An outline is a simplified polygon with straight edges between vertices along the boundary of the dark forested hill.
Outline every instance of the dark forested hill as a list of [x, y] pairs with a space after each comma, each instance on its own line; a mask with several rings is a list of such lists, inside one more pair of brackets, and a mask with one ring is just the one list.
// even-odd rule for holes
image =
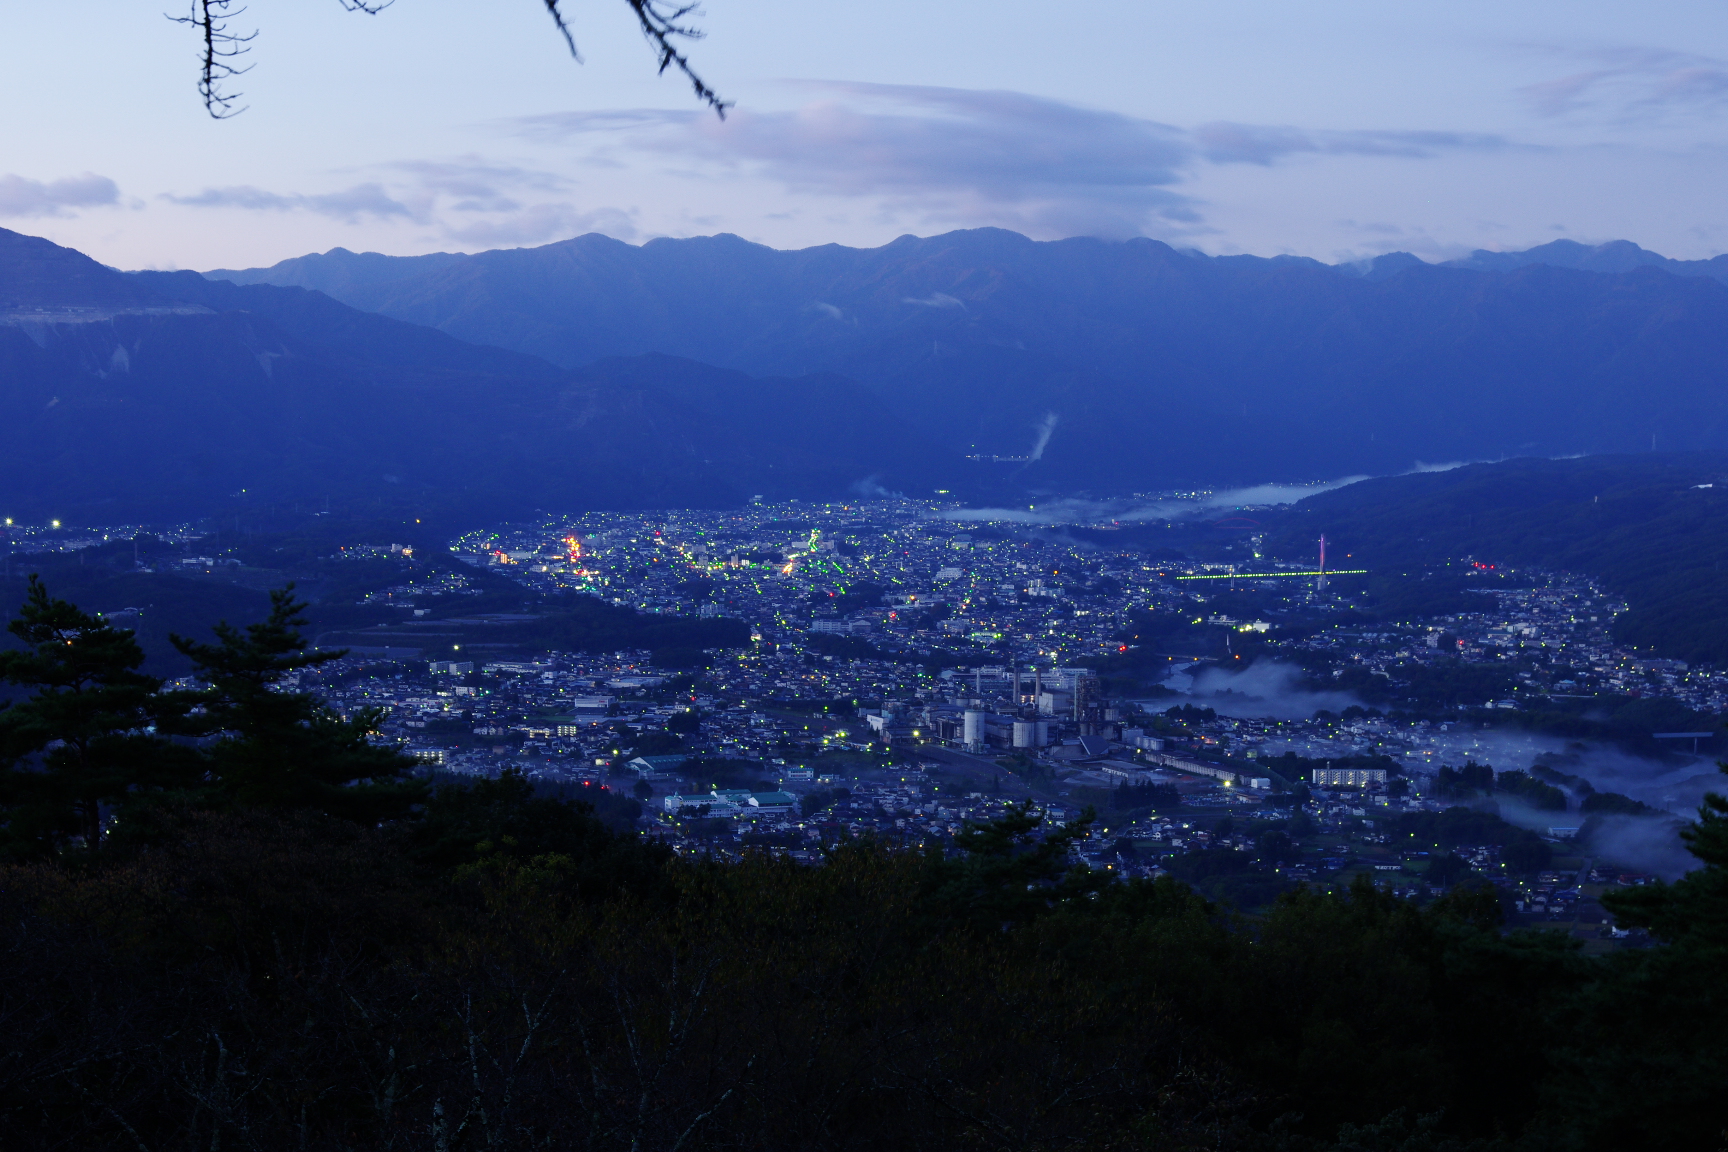
[[833, 245], [781, 252], [728, 235], [630, 245], [593, 234], [538, 248], [399, 262], [338, 251], [229, 277], [320, 284], [355, 306], [572, 366], [610, 356], [667, 353], [757, 374], [837, 373], [866, 383], [896, 411], [962, 452], [1024, 456], [1053, 413], [1054, 431], [1042, 456], [1017, 478], [1028, 485], [1130, 489], [1201, 480], [1222, 482], [1404, 471], [1413, 463], [1501, 457], [1661, 449], [1728, 448], [1728, 285], [1630, 245], [1558, 250], [1452, 268], [1387, 256], [1364, 271], [1293, 258], [1203, 257], [1150, 240], [1034, 242], [1008, 231], [981, 229], [857, 250]]
[[154, 297], [196, 304], [217, 312], [241, 312], [265, 319], [289, 337], [315, 342], [325, 349], [376, 364], [398, 368], [470, 371], [529, 379], [562, 376], [557, 367], [537, 357], [486, 345], [476, 345], [435, 330], [347, 306], [320, 291], [269, 285], [238, 286], [229, 282], [208, 280], [190, 271], [132, 273], [126, 278]]
[[1519, 459], [1440, 472], [1369, 480], [1309, 498], [1277, 517], [1272, 545], [1278, 554], [1306, 558], [1322, 531], [1337, 549], [1372, 569], [1419, 568], [1469, 558], [1485, 563], [1541, 566], [1592, 574], [1631, 605], [1614, 629], [1619, 640], [1688, 661], [1728, 661], [1728, 453], [1607, 456], [1566, 460]]

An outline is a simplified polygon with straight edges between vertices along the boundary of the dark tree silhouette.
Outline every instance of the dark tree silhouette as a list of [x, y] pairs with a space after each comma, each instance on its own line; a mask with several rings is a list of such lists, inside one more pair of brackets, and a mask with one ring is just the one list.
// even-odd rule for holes
[[272, 612], [266, 621], [239, 629], [223, 621], [213, 628], [218, 643], [207, 644], [170, 634], [171, 643], [192, 662], [208, 690], [179, 694], [179, 699], [195, 707], [183, 723], [185, 733], [212, 739], [204, 749], [217, 796], [235, 804], [272, 808], [310, 808], [365, 823], [402, 817], [424, 794], [423, 783], [399, 778], [413, 763], [395, 748], [375, 745], [367, 739], [382, 717], [382, 710], [359, 710], [344, 719], [311, 693], [285, 690], [284, 678], [341, 657], [347, 650], [309, 652], [303, 634], [305, 605], [293, 598], [291, 585], [271, 592]]
[[181, 786], [197, 778], [186, 756], [153, 733], [164, 706], [159, 681], [138, 671], [145, 657], [132, 634], [51, 595], [37, 576], [31, 575], [25, 603], [7, 629], [22, 645], [21, 650], [0, 652], [0, 681], [32, 690], [31, 696], [0, 708], [0, 851], [11, 856], [48, 854], [78, 836], [90, 851], [101, 846], [103, 807], [117, 803], [137, 788]]
[[[237, 64], [258, 34], [255, 30], [242, 33], [232, 30], [230, 23], [247, 9], [235, 6], [235, 0], [191, 0], [188, 15], [168, 19], [191, 26], [201, 39], [199, 94], [211, 117], [225, 120], [245, 110], [236, 104], [242, 93], [229, 91], [227, 84], [251, 68]], [[705, 33], [685, 21], [698, 12], [699, 4], [668, 4], [658, 0], [624, 0], [637, 18], [639, 29], [654, 51], [661, 74], [673, 68], [686, 78], [698, 98], [723, 118], [729, 105], [694, 71], [686, 55], [678, 49], [677, 41], [701, 39]], [[582, 58], [560, 0], [541, 0], [575, 60]], [[395, 0], [337, 0], [346, 11], [377, 15]]]

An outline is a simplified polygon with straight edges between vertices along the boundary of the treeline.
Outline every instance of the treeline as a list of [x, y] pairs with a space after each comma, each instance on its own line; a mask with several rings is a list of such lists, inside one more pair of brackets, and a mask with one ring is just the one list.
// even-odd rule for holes
[[639, 613], [631, 607], [614, 605], [589, 595], [573, 595], [540, 610], [543, 614], [535, 621], [497, 629], [498, 638], [528, 648], [569, 652], [617, 649], [649, 649], [669, 657], [664, 663], [687, 666], [701, 666], [701, 649], [747, 647], [750, 642], [750, 628], [738, 619], [681, 617]]
[[1147, 782], [1139, 784], [1123, 783], [1111, 790], [1109, 796], [1109, 807], [1118, 810], [1145, 808], [1158, 809], [1175, 809], [1182, 805], [1181, 795], [1173, 785]]
[[1518, 683], [1514, 669], [1498, 664], [1473, 663], [1454, 658], [1427, 664], [1406, 663], [1391, 669], [1389, 676], [1379, 676], [1361, 665], [1345, 664], [1338, 669], [1339, 675], [1313, 677], [1309, 686], [1318, 689], [1347, 692], [1373, 704], [1388, 705], [1419, 714], [1451, 714], [1461, 707], [1480, 707], [1495, 698], [1508, 694]]
[[1568, 806], [1567, 796], [1564, 791], [1521, 770], [1495, 771], [1491, 766], [1467, 760], [1462, 767], [1441, 766], [1435, 777], [1434, 790], [1439, 797], [1464, 798], [1501, 792], [1517, 798], [1539, 810], [1565, 812]]
[[[12, 838], [19, 859], [0, 869], [0, 1141], [9, 1149], [761, 1149], [890, 1149], [1546, 1152], [1709, 1147], [1722, 1127], [1718, 1095], [1728, 1063], [1728, 1008], [1717, 991], [1728, 952], [1728, 800], [1713, 798], [1688, 841], [1703, 867], [1687, 879], [1610, 901], [1624, 922], [1648, 924], [1663, 946], [1592, 959], [1559, 933], [1502, 933], [1496, 894], [1465, 886], [1421, 907], [1360, 882], [1348, 892], [1291, 891], [1252, 921], [1234, 916], [1174, 878], [1122, 883], [1070, 863], [1090, 818], [1051, 830], [1026, 808], [964, 832], [953, 855], [850, 841], [815, 868], [756, 854], [732, 865], [683, 857], [607, 827], [582, 805], [537, 796], [520, 776], [412, 793], [388, 763], [340, 767], [343, 746], [309, 743], [331, 717], [305, 714], [272, 731], [297, 742], [272, 759], [246, 741], [254, 716], [308, 707], [276, 674], [281, 661], [302, 659], [286, 597], [266, 624], [225, 631], [204, 651], [213, 687], [185, 712], [198, 769], [156, 776], [158, 730], [111, 730], [100, 759], [125, 786], [97, 807], [98, 830], [76, 820], [53, 836]], [[63, 744], [9, 744], [3, 814], [9, 832], [32, 824], [40, 799], [12, 789], [26, 777], [57, 778]], [[83, 655], [124, 645], [100, 623], [58, 614], [65, 633], [41, 639]], [[30, 699], [42, 717], [65, 690], [40, 679]], [[249, 696], [227, 670], [248, 671], [278, 704]], [[345, 793], [413, 801], [385, 813]], [[1269, 831], [1257, 854], [1273, 859], [1287, 846]]]
[[1552, 845], [1537, 833], [1508, 823], [1495, 813], [1455, 805], [1438, 812], [1424, 811], [1399, 813], [1389, 824], [1391, 842], [1396, 848], [1449, 849], [1461, 846], [1494, 846], [1499, 848], [1502, 862], [1516, 872], [1529, 873], [1549, 867], [1553, 857]]

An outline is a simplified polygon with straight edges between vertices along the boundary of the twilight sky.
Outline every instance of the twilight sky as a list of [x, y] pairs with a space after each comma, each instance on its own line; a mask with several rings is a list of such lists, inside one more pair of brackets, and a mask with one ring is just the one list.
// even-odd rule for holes
[[335, 246], [400, 254], [540, 244], [595, 230], [631, 241], [728, 231], [781, 248], [833, 242], [865, 246], [967, 226], [1002, 225], [1036, 237], [1148, 235], [1215, 253], [1298, 253], [1332, 261], [1403, 249], [1431, 259], [1568, 237], [1591, 243], [1624, 237], [1671, 256], [1699, 258], [1728, 250], [1728, 9], [1718, 0], [1674, 0], [1646, 7], [1617, 0], [1374, 0], [1067, 0], [869, 0], [710, 0], [692, 56], [702, 74], [737, 106], [724, 124], [698, 106], [680, 79], [658, 76], [621, 0], [569, 0], [585, 64], [571, 62], [536, 0], [400, 0], [377, 17], [346, 12], [337, 0], [255, 0], [235, 25], [260, 29], [240, 91], [249, 110], [226, 123], [208, 120], [194, 93], [196, 42], [149, 0], [83, 0], [79, 4], [8, 5], [0, 50], [0, 226], [48, 237], [121, 267], [246, 267]]

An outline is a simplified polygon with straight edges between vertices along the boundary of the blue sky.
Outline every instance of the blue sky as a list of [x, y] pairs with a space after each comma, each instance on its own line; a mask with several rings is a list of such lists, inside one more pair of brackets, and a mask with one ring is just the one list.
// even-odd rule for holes
[[1680, 258], [1728, 252], [1728, 9], [1720, 3], [1446, 3], [1142, 2], [712, 0], [701, 20], [710, 36], [690, 49], [698, 68], [736, 107], [724, 124], [700, 109], [678, 79], [658, 76], [621, 0], [584, 0], [569, 7], [586, 63], [571, 62], [536, 0], [400, 0], [377, 17], [345, 12], [337, 0], [256, 0], [237, 24], [257, 29], [240, 117], [208, 121], [194, 94], [195, 41], [146, 0], [86, 0], [76, 5], [10, 6], [0, 47], [0, 226], [47, 236], [122, 267], [242, 267], [336, 246], [401, 254], [537, 244], [596, 230], [628, 240], [729, 231], [779, 247], [882, 244], [897, 235], [996, 224], [1040, 237], [1149, 235], [1212, 252], [1297, 253], [1334, 261], [1402, 249], [1436, 260], [1477, 248], [1521, 248], [1564, 236], [1588, 242], [1625, 238]]

